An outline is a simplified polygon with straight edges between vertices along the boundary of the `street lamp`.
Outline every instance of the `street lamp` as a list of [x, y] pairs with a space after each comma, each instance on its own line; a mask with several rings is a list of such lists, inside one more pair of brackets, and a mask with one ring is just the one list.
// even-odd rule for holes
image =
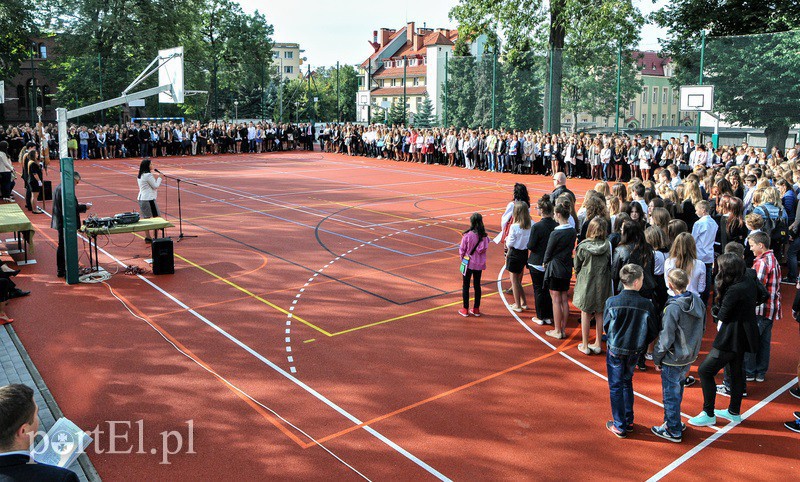
[[238, 107], [239, 103], [237, 99], [235, 102], [234, 100], [235, 112], [235, 124], [238, 124]]
[[299, 124], [299, 101], [295, 101], [296, 113], [296, 124]]

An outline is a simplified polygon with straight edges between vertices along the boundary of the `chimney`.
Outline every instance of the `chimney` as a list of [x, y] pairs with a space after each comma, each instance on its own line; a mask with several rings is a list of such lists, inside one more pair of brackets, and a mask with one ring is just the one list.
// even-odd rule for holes
[[413, 22], [409, 22], [408, 21], [406, 30], [407, 38], [407, 44], [409, 45], [413, 44], [414, 38], [415, 32], [416, 34], [415, 27], [415, 23]]
[[377, 43], [378, 41], [378, 31], [376, 30], [374, 31], [373, 32], [373, 43]]
[[414, 35], [414, 38], [413, 47], [415, 51], [419, 51], [422, 48], [424, 39], [424, 35], [421, 31]]
[[395, 31], [394, 29], [381, 28], [380, 31], [379, 39], [380, 45], [381, 47], [385, 47], [388, 43], [391, 36]]

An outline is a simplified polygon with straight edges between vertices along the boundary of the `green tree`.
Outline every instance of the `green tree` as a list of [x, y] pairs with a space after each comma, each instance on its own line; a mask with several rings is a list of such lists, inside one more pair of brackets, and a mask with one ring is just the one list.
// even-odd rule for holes
[[373, 104], [371, 110], [372, 116], [370, 120], [370, 124], [387, 124], [387, 115], [386, 111], [375, 104]]
[[502, 73], [503, 80], [503, 92], [506, 122], [507, 126], [514, 129], [540, 128], [543, 114], [541, 100], [542, 92], [540, 80], [542, 74], [541, 67], [544, 63], [542, 58], [538, 58], [533, 51], [514, 48], [507, 52], [502, 63], [499, 67]]
[[[271, 62], [272, 28], [261, 13], [245, 14], [238, 3], [227, 0], [154, 0], [145, 2], [132, 0], [43, 0], [37, 13], [44, 30], [58, 35], [57, 60], [49, 62], [50, 74], [59, 87], [56, 96], [59, 103], [69, 108], [92, 103], [118, 95], [162, 49], [182, 45], [185, 51], [185, 84], [187, 89], [209, 90], [208, 103], [187, 100], [184, 105], [157, 105], [157, 112], [164, 115], [189, 114], [201, 117], [233, 115], [235, 100], [256, 115], [269, 78], [263, 67]], [[141, 87], [155, 86], [157, 76], [151, 76]]]
[[[496, 66], [493, 52], [486, 52], [477, 59], [474, 75], [475, 108], [469, 124], [472, 127], [498, 127], [503, 125], [502, 75], [494, 72]], [[493, 111], [494, 113], [494, 126], [493, 123]]]
[[467, 41], [460, 35], [454, 48], [454, 56], [448, 60], [448, 87], [446, 93], [443, 84], [442, 93], [442, 104], [446, 106], [447, 114], [447, 123], [456, 127], [467, 127], [472, 125], [476, 99], [475, 90], [475, 58], [470, 55]]
[[388, 114], [388, 124], [397, 126], [402, 125], [407, 125], [407, 115], [408, 109], [404, 110], [403, 106], [402, 97], [396, 97], [390, 107]]
[[423, 128], [430, 128], [437, 124], [436, 117], [433, 113], [433, 106], [432, 102], [426, 93], [420, 106], [419, 110], [414, 116], [414, 125]]
[[34, 18], [29, 3], [18, 0], [4, 0], [0, 5], [0, 80], [11, 80], [19, 71], [20, 62], [29, 57], [31, 52], [30, 37], [38, 32], [38, 28], [34, 22]]
[[544, 46], [547, 54], [547, 65], [544, 77], [544, 100], [543, 107], [544, 127], [554, 131], [560, 129], [563, 70], [563, 56], [573, 48], [585, 48], [592, 43], [596, 46], [611, 41], [622, 46], [623, 50], [631, 50], [638, 41], [638, 32], [644, 20], [639, 11], [630, 0], [554, 0], [547, 2], [540, 0], [461, 0], [451, 11], [449, 16], [459, 22], [460, 31], [472, 38], [482, 34], [488, 34], [490, 41], [498, 36], [505, 38], [507, 47], [511, 49], [518, 48], [532, 40], [537, 44]]
[[765, 129], [768, 147], [777, 146], [782, 148], [791, 125], [800, 123], [800, 59], [797, 54], [800, 49], [800, 34], [794, 29], [800, 21], [800, 3], [796, 0], [763, 0], [756, 2], [744, 0], [675, 0], [655, 13], [654, 18], [659, 25], [668, 29], [667, 37], [661, 44], [677, 66], [673, 85], [697, 84], [699, 77], [701, 31], [708, 28], [703, 83], [715, 86], [715, 110], [725, 116], [726, 121]]

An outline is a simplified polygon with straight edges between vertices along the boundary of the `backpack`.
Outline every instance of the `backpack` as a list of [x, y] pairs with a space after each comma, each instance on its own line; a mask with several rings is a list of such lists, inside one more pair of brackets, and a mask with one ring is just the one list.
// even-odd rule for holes
[[772, 219], [768, 209], [762, 206], [762, 210], [765, 214], [766, 219], [764, 227], [764, 231], [769, 234], [771, 245], [774, 246], [783, 245], [788, 238], [788, 228], [786, 220], [784, 220], [782, 215], [783, 209], [779, 207], [779, 211], [778, 218], [774, 220]]

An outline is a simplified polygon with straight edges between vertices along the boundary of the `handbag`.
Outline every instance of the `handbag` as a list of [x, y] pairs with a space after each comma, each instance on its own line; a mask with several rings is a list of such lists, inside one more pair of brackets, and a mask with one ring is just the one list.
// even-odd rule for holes
[[463, 277], [467, 275], [466, 274], [471, 256], [474, 255], [478, 245], [483, 240], [479, 239], [469, 254], [462, 257], [459, 269]]

